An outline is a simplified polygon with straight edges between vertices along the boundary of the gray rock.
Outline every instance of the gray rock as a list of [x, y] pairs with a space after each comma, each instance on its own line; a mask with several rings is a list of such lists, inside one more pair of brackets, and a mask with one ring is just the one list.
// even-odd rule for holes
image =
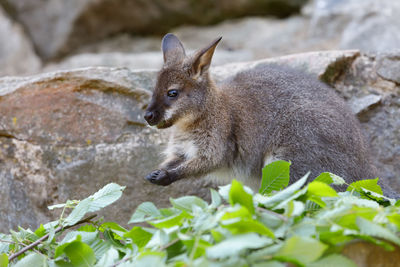
[[7, 4], [15, 10], [16, 16], [25, 26], [29, 32], [38, 51], [43, 58], [53, 58], [67, 53], [83, 44], [90, 43], [121, 32], [128, 32], [138, 34], [161, 34], [182, 23], [203, 25], [217, 22], [227, 18], [241, 17], [245, 15], [266, 15], [287, 16], [297, 11], [306, 0], [285, 0], [279, 1], [273, 0], [255, 1], [228, 0], [220, 1], [187, 1], [183, 0], [169, 1], [130, 1], [118, 0], [110, 1], [102, 0], [98, 1], [86, 0], [65, 1], [61, 0], [43, 1], [19, 0], [5, 0]]
[[314, 0], [312, 11], [308, 11], [311, 15], [310, 35], [314, 38], [322, 39], [331, 38], [340, 49], [359, 49], [365, 52], [384, 52], [398, 49], [400, 41], [400, 20], [397, 18], [400, 11], [400, 2], [389, 0], [382, 0], [378, 1], [372, 0]]
[[[141, 114], [148, 102], [156, 75], [155, 71], [133, 71], [123, 68], [96, 67], [69, 71], [63, 71], [21, 78], [9, 77], [0, 79], [0, 191], [1, 211], [4, 215], [0, 221], [0, 232], [19, 225], [35, 228], [40, 223], [57, 218], [58, 214], [48, 211], [46, 206], [72, 199], [81, 199], [93, 193], [109, 182], [115, 182], [127, 186], [123, 198], [102, 213], [106, 219], [126, 223], [137, 205], [145, 201], [153, 201], [159, 206], [166, 206], [169, 198], [184, 195], [198, 195], [207, 199], [210, 188], [216, 185], [203, 179], [180, 181], [167, 187], [159, 187], [145, 181], [143, 177], [161, 161], [160, 153], [168, 138], [168, 130], [160, 131], [146, 126]], [[375, 163], [380, 171], [380, 177], [388, 180], [393, 189], [399, 189], [400, 163], [400, 90], [399, 85], [377, 74], [378, 64], [376, 58], [354, 51], [315, 52], [246, 63], [239, 63], [213, 67], [212, 71], [216, 80], [220, 81], [244, 69], [250, 69], [260, 64], [287, 64], [311, 73], [326, 81], [346, 99], [364, 99], [365, 103], [355, 110], [363, 110], [361, 121], [372, 148]], [[370, 95], [376, 95], [372, 100]]]
[[[43, 68], [43, 71], [53, 71], [96, 66], [119, 67], [124, 67], [132, 69], [159, 69], [162, 65], [163, 58], [160, 50], [157, 52], [129, 53], [120, 53], [116, 52], [112, 53], [88, 54], [79, 54], [68, 58], [59, 63], [50, 63]], [[222, 50], [217, 53], [213, 59], [213, 65], [220, 65], [232, 62], [248, 61], [253, 59], [252, 54], [248, 51], [230, 51]]]
[[370, 94], [372, 95], [367, 95], [363, 97], [360, 98], [356, 98], [349, 101], [349, 104], [354, 114], [360, 114], [360, 113], [365, 111], [372, 106], [379, 103], [381, 101], [382, 97], [383, 96], [378, 95], [374, 95]]
[[398, 50], [396, 55], [394, 52], [392, 55], [388, 55], [384, 57], [379, 59], [378, 67], [377, 72], [382, 78], [392, 81], [398, 84], [400, 84], [400, 50]]
[[0, 5], [0, 43], [1, 41], [0, 50], [0, 76], [11, 75], [17, 75], [32, 74], [38, 71], [41, 67], [41, 61], [35, 53], [32, 45], [29, 39], [24, 32], [22, 27], [7, 16], [7, 15]]
[[2, 217], [0, 221], [0, 231], [5, 231], [18, 225], [36, 228], [39, 223], [58, 218], [58, 214], [50, 213], [46, 207], [50, 204], [63, 202], [67, 199], [79, 199], [93, 193], [109, 182], [115, 182], [127, 186], [123, 199], [117, 204], [102, 213], [109, 220], [117, 220], [125, 224], [136, 206], [143, 201], [153, 201], [162, 207], [168, 203], [169, 198], [187, 194], [198, 195], [207, 199], [209, 183], [203, 180], [187, 181], [179, 182], [169, 187], [155, 187], [143, 179], [145, 175], [158, 165], [160, 159], [159, 154], [168, 137], [167, 132], [160, 132], [146, 126], [141, 115], [144, 107], [147, 103], [155, 77], [155, 71], [130, 71], [126, 69], [90, 68], [79, 70], [53, 73], [23, 78], [0, 78], [0, 92], [2, 96], [0, 102], [0, 193]]

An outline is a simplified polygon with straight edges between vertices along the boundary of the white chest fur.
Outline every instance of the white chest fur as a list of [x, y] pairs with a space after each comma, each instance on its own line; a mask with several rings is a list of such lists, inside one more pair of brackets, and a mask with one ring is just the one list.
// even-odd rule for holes
[[165, 156], [166, 154], [167, 159], [174, 156], [175, 155], [184, 155], [185, 159], [189, 160], [196, 157], [198, 152], [198, 148], [194, 143], [193, 141], [181, 141], [171, 138], [166, 149], [164, 152]]

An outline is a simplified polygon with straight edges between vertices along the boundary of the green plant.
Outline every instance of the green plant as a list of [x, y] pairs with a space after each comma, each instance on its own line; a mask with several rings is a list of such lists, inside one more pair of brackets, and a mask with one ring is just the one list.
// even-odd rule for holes
[[[129, 221], [134, 227], [127, 229], [114, 222], [104, 222], [100, 220], [94, 220], [93, 215], [85, 218], [86, 214], [96, 211], [114, 202], [121, 196], [123, 187], [113, 184], [109, 184], [95, 194], [81, 201], [68, 201], [64, 204], [52, 206], [52, 208], [72, 209], [71, 213], [64, 218], [64, 212], [59, 220], [41, 226], [35, 231], [20, 228], [18, 232], [12, 230], [10, 234], [0, 234], [0, 266], [95, 266], [285, 266], [286, 261], [298, 266], [356, 266], [353, 262], [339, 253], [346, 243], [358, 238], [374, 243], [389, 250], [393, 249], [393, 244], [400, 245], [400, 238], [396, 235], [400, 230], [400, 218], [398, 205], [395, 200], [384, 197], [376, 179], [360, 181], [349, 185], [347, 191], [338, 193], [330, 185], [345, 185], [344, 179], [329, 173], [323, 173], [311, 182], [307, 184], [307, 175], [286, 188], [289, 181], [289, 162], [278, 161], [264, 167], [262, 183], [259, 193], [255, 193], [234, 179], [230, 185], [220, 187], [219, 191], [211, 190], [211, 204], [193, 195], [170, 200], [172, 207], [159, 209], [152, 203], [146, 202], [139, 205]], [[30, 245], [30, 249], [18, 253], [25, 247]], [[282, 191], [275, 191], [285, 187]]]

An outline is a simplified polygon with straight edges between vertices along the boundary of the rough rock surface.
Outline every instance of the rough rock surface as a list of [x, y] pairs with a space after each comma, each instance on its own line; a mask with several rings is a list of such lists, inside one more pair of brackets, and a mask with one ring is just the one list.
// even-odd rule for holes
[[[400, 10], [400, 2], [388, 0], [377, 1], [371, 0], [353, 0], [347, 1], [325, 0], [315, 0], [307, 5], [300, 15], [292, 16], [283, 20], [263, 17], [252, 17], [225, 21], [214, 26], [191, 26], [183, 25], [171, 30], [183, 41], [188, 50], [198, 49], [206, 45], [217, 36], [223, 36], [223, 40], [218, 47], [218, 54], [224, 53], [224, 61], [238, 62], [279, 56], [302, 52], [343, 49], [358, 49], [362, 51], [389, 52], [399, 49], [400, 37], [400, 22], [396, 17]], [[91, 63], [104, 66], [124, 66], [132, 68], [152, 67], [157, 68], [159, 64], [158, 58], [161, 37], [131, 37], [126, 34], [122, 34], [88, 45], [80, 47], [76, 52], [83, 55], [75, 55], [51, 66], [46, 68], [47, 70], [64, 69], [87, 66]], [[147, 52], [138, 56], [139, 52]]]
[[349, 0], [345, 1], [331, 0], [314, 0], [314, 5], [311, 9], [311, 22], [310, 29], [311, 37], [318, 38], [332, 38], [338, 40], [338, 47], [342, 49], [359, 49], [366, 52], [385, 52], [394, 50], [399, 48], [400, 38], [400, 20], [397, 18], [400, 11], [400, 1], [384, 0], [377, 1], [373, 0]]
[[8, 17], [4, 9], [0, 6], [0, 72], [0, 76], [6, 75], [31, 74], [37, 72], [41, 67], [41, 61], [34, 51], [33, 46], [29, 39], [26, 35], [21, 26]]
[[274, 0], [254, 1], [227, 0], [221, 1], [187, 1], [183, 0], [167, 1], [154, 1], [96, 0], [65, 1], [61, 0], [44, 1], [18, 0], [6, 0], [7, 4], [13, 8], [17, 18], [23, 23], [28, 30], [41, 56], [45, 58], [51, 58], [68, 52], [84, 43], [92, 42], [116, 33], [127, 32], [138, 34], [147, 34], [164, 33], [169, 29], [182, 23], [203, 25], [217, 22], [227, 18], [240, 17], [246, 15], [266, 15], [287, 16], [294, 12], [298, 12], [305, 0], [284, 0], [278, 1]]
[[[46, 209], [47, 205], [63, 202], [67, 199], [78, 199], [88, 196], [111, 181], [127, 186], [123, 199], [105, 211], [106, 218], [125, 223], [138, 204], [144, 201], [152, 201], [161, 206], [166, 205], [169, 198], [185, 194], [195, 194], [207, 198], [211, 183], [201, 179], [180, 181], [167, 187], [159, 187], [145, 181], [143, 177], [161, 161], [160, 152], [168, 137], [168, 132], [147, 127], [142, 117], [143, 110], [147, 104], [156, 76], [156, 71], [132, 71], [122, 68], [96, 68], [84, 69], [52, 73], [22, 78], [0, 78], [0, 191], [1, 211], [0, 232], [18, 225], [36, 227], [38, 223], [53, 219], [57, 216]], [[400, 157], [400, 85], [378, 73], [386, 59], [394, 60], [394, 55], [384, 56], [365, 55], [356, 51], [327, 51], [323, 52], [301, 54], [246, 63], [240, 63], [214, 67], [212, 72], [217, 82], [243, 69], [249, 69], [261, 64], [286, 64], [314, 74], [334, 87], [337, 92], [352, 103], [359, 102], [358, 115], [372, 146], [374, 160], [380, 171], [380, 177], [388, 179], [392, 186], [399, 191]]]

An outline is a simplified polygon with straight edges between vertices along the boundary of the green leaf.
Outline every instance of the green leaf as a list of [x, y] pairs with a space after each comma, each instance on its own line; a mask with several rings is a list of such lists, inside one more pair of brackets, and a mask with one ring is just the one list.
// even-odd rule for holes
[[217, 244], [212, 247], [207, 248], [206, 252], [208, 257], [213, 258], [224, 258], [235, 255], [239, 254], [244, 251], [248, 249], [253, 249], [260, 248], [273, 243], [273, 241], [269, 238], [261, 237], [254, 233], [247, 233], [249, 234], [237, 235], [232, 237], [221, 242]]
[[41, 237], [45, 235], [46, 234], [46, 230], [43, 225], [44, 224], [40, 224], [40, 227], [34, 232], [36, 236], [37, 235], [39, 237]]
[[129, 265], [129, 266], [142, 267], [148, 267], [152, 266], [157, 267], [161, 267], [166, 266], [165, 261], [166, 257], [166, 253], [164, 252], [149, 251], [147, 252], [141, 253], [133, 265]]
[[40, 254], [34, 253], [30, 253], [32, 254], [29, 254], [16, 263], [13, 267], [25, 267], [29, 266], [42, 267], [47, 267], [47, 260], [46, 256]]
[[79, 203], [72, 211], [69, 216], [65, 219], [64, 226], [74, 225], [75, 224], [82, 219], [89, 210], [92, 200], [87, 198], [79, 202]]
[[253, 267], [284, 267], [288, 266], [280, 262], [276, 261], [269, 261], [267, 262], [263, 262], [257, 263], [250, 265]]
[[352, 208], [347, 210], [345, 214], [340, 214], [340, 216], [336, 215], [334, 219], [333, 217], [333, 222], [334, 222], [340, 226], [351, 229], [356, 230], [358, 230], [357, 221], [357, 217], [361, 217], [368, 220], [372, 220], [376, 215], [377, 214], [377, 210], [373, 208], [357, 206], [353, 206]]
[[317, 181], [322, 182], [328, 184], [340, 185], [344, 185], [345, 184], [345, 180], [343, 178], [331, 173], [327, 172], [324, 172], [319, 175], [319, 176], [314, 179], [314, 181]]
[[93, 266], [96, 260], [95, 255], [93, 251], [90, 246], [80, 241], [75, 241], [68, 244], [69, 245], [64, 248], [64, 251], [67, 256], [75, 267], [86, 267]]
[[218, 192], [221, 197], [226, 201], [228, 202], [229, 200], [229, 193], [231, 188], [231, 184], [226, 184], [228, 185], [220, 186], [219, 187]]
[[342, 255], [336, 254], [332, 254], [308, 265], [306, 266], [311, 267], [322, 267], [320, 266], [327, 267], [339, 267], [337, 266], [344, 267], [357, 267], [357, 266], [354, 262]]
[[309, 173], [307, 173], [307, 174], [297, 181], [283, 190], [277, 193], [270, 197], [268, 197], [260, 195], [256, 195], [256, 201], [265, 206], [268, 207], [278, 204], [283, 201], [286, 200], [298, 190], [305, 184], [309, 175]]
[[0, 255], [0, 267], [7, 267], [9, 263], [9, 262], [7, 254], [3, 253], [1, 254]]
[[218, 192], [213, 189], [210, 189], [211, 195], [211, 199], [212, 201], [210, 207], [213, 208], [217, 208], [222, 202], [221, 196], [220, 196]]
[[[187, 254], [189, 255], [193, 255], [193, 259], [196, 259], [201, 256], [204, 256], [206, 252], [206, 249], [212, 245], [208, 242], [204, 240], [200, 239], [201, 240], [190, 239], [188, 240], [184, 240], [183, 243], [187, 249]], [[192, 250], [195, 249], [195, 251]]]
[[263, 168], [262, 173], [262, 179], [261, 186], [259, 192], [261, 194], [267, 194], [273, 191], [278, 191], [285, 187], [289, 184], [289, 177], [290, 167], [291, 163], [282, 160], [278, 160], [269, 164]]
[[106, 253], [105, 252], [95, 266], [98, 267], [111, 266], [119, 259], [119, 255], [117, 250], [114, 248], [112, 247], [108, 249]]
[[244, 189], [242, 184], [239, 182], [235, 180], [233, 180], [231, 186], [229, 194], [229, 201], [231, 205], [233, 205], [237, 203], [247, 208], [251, 214], [254, 214], [255, 209], [254, 208], [253, 198], [251, 194], [247, 193]]
[[115, 183], [109, 183], [97, 192], [91, 196], [87, 197], [93, 201], [90, 204], [89, 212], [93, 212], [105, 207], [113, 203], [119, 199], [122, 195], [122, 192], [125, 188], [125, 186], [121, 186]]
[[377, 184], [379, 179], [380, 178], [374, 178], [376, 179], [362, 180], [361, 180], [351, 183], [346, 190], [347, 191], [353, 191], [353, 190], [359, 193], [363, 196], [363, 193], [362, 188], [374, 192], [378, 194], [383, 195], [383, 193], [381, 187]]
[[387, 216], [387, 217], [391, 223], [395, 224], [397, 227], [398, 231], [400, 231], [400, 214], [396, 212], [395, 212], [391, 214]]
[[231, 220], [223, 221], [222, 223], [222, 227], [226, 228], [236, 235], [237, 234], [241, 234], [251, 232], [256, 233], [272, 238], [274, 238], [274, 234], [270, 229], [260, 222], [250, 219], [243, 219], [241, 220]]
[[323, 253], [328, 247], [328, 246], [315, 239], [307, 237], [294, 236], [286, 240], [282, 248], [276, 253], [275, 258], [290, 261], [299, 262], [303, 264], [307, 264], [312, 262], [320, 258]]
[[313, 181], [308, 185], [308, 189], [307, 194], [309, 195], [321, 197], [337, 197], [338, 195], [336, 191], [328, 185], [325, 183], [318, 181]]
[[101, 224], [100, 228], [107, 229], [111, 230], [111, 231], [119, 236], [123, 236], [127, 231], [127, 230], [118, 224], [114, 222], [108, 222]]
[[165, 218], [162, 219], [149, 222], [152, 225], [158, 228], [169, 228], [178, 225], [179, 227], [184, 220], [188, 218], [192, 218], [192, 216], [185, 211], [182, 211], [181, 213]]
[[149, 202], [144, 202], [138, 206], [128, 223], [134, 223], [143, 222], [157, 218], [162, 217], [162, 215], [160, 212], [153, 203]]
[[170, 201], [173, 206], [174, 207], [178, 209], [187, 211], [188, 212], [192, 212], [192, 209], [194, 205], [199, 207], [203, 209], [207, 208], [208, 204], [203, 200], [198, 197], [194, 196], [185, 196], [176, 199], [172, 199], [171, 197]]
[[124, 237], [130, 239], [140, 248], [144, 247], [150, 240], [152, 238], [152, 234], [145, 230], [144, 230], [140, 227], [133, 227], [130, 231], [124, 234]]
[[400, 239], [396, 234], [391, 232], [390, 230], [386, 228], [361, 217], [357, 217], [356, 222], [358, 227], [359, 227], [361, 234], [367, 235], [368, 236], [372, 236], [384, 239], [392, 242], [395, 244], [400, 245]]
[[108, 242], [102, 239], [98, 238], [97, 238], [89, 244], [93, 251], [95, 255], [96, 259], [100, 259], [112, 246], [111, 242]]

